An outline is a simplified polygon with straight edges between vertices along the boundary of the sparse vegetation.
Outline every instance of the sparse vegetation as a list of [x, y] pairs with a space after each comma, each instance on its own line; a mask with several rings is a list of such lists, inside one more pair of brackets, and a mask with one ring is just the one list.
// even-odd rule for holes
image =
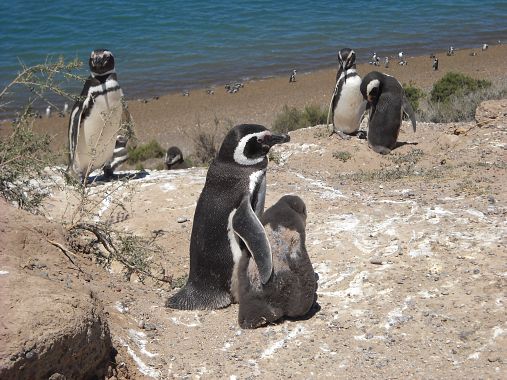
[[430, 96], [431, 101], [434, 102], [446, 103], [454, 96], [464, 96], [473, 92], [490, 87], [492, 82], [485, 80], [477, 80], [460, 73], [450, 72], [445, 74], [442, 78], [435, 83], [431, 91]]
[[294, 107], [289, 107], [285, 105], [281, 113], [277, 115], [271, 129], [275, 132], [280, 133], [285, 133], [299, 129], [326, 123], [327, 116], [327, 112], [321, 108], [314, 105], [306, 106], [304, 110], [302, 111]]
[[195, 164], [200, 165], [209, 165], [216, 156], [219, 150], [221, 142], [228, 130], [232, 128], [233, 124], [230, 120], [225, 120], [225, 125], [215, 116], [212, 128], [206, 129], [198, 119], [195, 128], [189, 131], [181, 130], [184, 135], [192, 141], [194, 149], [194, 160], [190, 160]]
[[136, 164], [149, 159], [156, 158], [162, 158], [166, 152], [164, 150], [156, 140], [152, 140], [146, 144], [142, 144], [135, 147], [129, 147], [128, 152], [128, 158], [127, 162], [130, 164]]
[[425, 97], [425, 94], [423, 90], [417, 87], [411, 82], [408, 84], [404, 84], [403, 87], [405, 94], [411, 105], [415, 113], [419, 110], [419, 103], [421, 99]]
[[427, 95], [420, 89], [410, 84], [404, 86], [406, 94], [414, 110], [417, 114], [417, 120], [421, 121], [439, 123], [470, 121], [474, 119], [476, 107], [483, 101], [491, 99], [500, 99], [507, 96], [507, 82], [492, 83], [485, 80], [478, 80], [459, 73], [447, 73], [442, 79], [435, 83], [430, 93]]
[[62, 57], [53, 62], [49, 60], [43, 64], [28, 67], [22, 64], [20, 73], [0, 92], [0, 109], [7, 105], [10, 92], [18, 88], [28, 88], [31, 95], [22, 112], [17, 115], [12, 125], [12, 132], [10, 136], [0, 141], [0, 193], [4, 198], [33, 213], [38, 213], [40, 204], [48, 192], [42, 182], [45, 167], [51, 164], [56, 156], [50, 152], [49, 146], [50, 142], [49, 136], [33, 132], [33, 126], [36, 115], [32, 108], [33, 103], [40, 99], [58, 109], [48, 98], [48, 94], [55, 94], [70, 99], [76, 99], [62, 89], [62, 83], [71, 80], [83, 80], [73, 72], [81, 67], [82, 63], [76, 60], [66, 64]]
[[352, 158], [352, 154], [346, 151], [336, 151], [334, 152], [333, 153], [333, 157], [340, 160], [340, 161], [345, 162]]
[[50, 152], [49, 146], [50, 142], [49, 136], [36, 134], [33, 130], [34, 115], [28, 107], [17, 119], [13, 126], [13, 131], [11, 135], [5, 139], [0, 140], [0, 193], [7, 200], [16, 204], [21, 208], [34, 213], [38, 213], [38, 209], [43, 199], [48, 193], [41, 185], [40, 180], [44, 173], [44, 168], [53, 161], [53, 156]]

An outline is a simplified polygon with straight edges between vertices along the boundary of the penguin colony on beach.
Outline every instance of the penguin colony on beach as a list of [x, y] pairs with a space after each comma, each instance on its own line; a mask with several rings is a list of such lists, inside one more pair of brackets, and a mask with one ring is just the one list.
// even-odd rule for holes
[[[94, 170], [102, 168], [106, 165], [108, 174], [112, 174], [110, 169], [117, 166], [118, 161], [114, 156], [117, 137], [120, 133], [123, 108], [122, 100], [123, 94], [117, 79], [115, 71], [115, 64], [113, 54], [107, 50], [100, 49], [92, 52], [89, 61], [91, 74], [86, 81], [80, 97], [75, 103], [71, 113], [69, 125], [69, 172], [85, 181], [88, 174]], [[123, 149], [121, 141], [117, 149]]]
[[285, 316], [294, 318], [307, 315], [316, 301], [317, 279], [305, 246], [306, 207], [302, 199], [293, 195], [285, 195], [262, 215], [261, 221], [265, 228], [272, 251], [273, 271], [272, 276], [266, 284], [262, 284], [256, 262], [245, 248], [240, 260], [238, 272], [239, 290], [239, 302], [238, 323], [243, 328], [253, 328], [276, 321]]
[[332, 134], [335, 133], [342, 138], [347, 139], [359, 130], [361, 119], [365, 109], [365, 103], [359, 90], [361, 83], [361, 77], [356, 73], [355, 53], [352, 49], [344, 48], [338, 52], [338, 69], [336, 77], [336, 82], [329, 108], [327, 122], [328, 126], [331, 118], [332, 121]]
[[190, 272], [186, 285], [166, 302], [167, 307], [179, 309], [214, 309], [226, 307], [232, 302], [238, 302], [238, 266], [244, 251], [248, 250], [258, 268], [260, 282], [265, 285], [270, 278], [273, 270], [272, 253], [266, 233], [259, 219], [264, 210], [266, 183], [267, 154], [273, 145], [290, 141], [289, 135], [276, 135], [261, 125], [243, 124], [232, 128], [224, 139], [217, 156], [212, 162], [208, 170], [204, 187], [196, 206], [190, 244]]

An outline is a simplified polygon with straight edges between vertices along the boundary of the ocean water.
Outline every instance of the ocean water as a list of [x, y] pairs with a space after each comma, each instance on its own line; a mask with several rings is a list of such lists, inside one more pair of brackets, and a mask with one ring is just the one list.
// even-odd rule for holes
[[[304, 72], [335, 66], [337, 50], [349, 46], [356, 50], [359, 62], [366, 62], [374, 50], [381, 56], [394, 55], [402, 49], [406, 55], [424, 54], [453, 46], [457, 48], [478, 47], [483, 43], [496, 44], [498, 39], [507, 42], [507, 2], [487, 0], [435, 1], [428, 0], [400, 1], [295, 1], [288, 2], [265, 0], [256, 1], [150, 0], [135, 2], [108, 0], [97, 1], [51, 0], [44, 2], [32, 0], [3, 0], [0, 4], [0, 90], [15, 77], [20, 68], [20, 61], [29, 66], [62, 56], [69, 59], [77, 57], [86, 63], [91, 51], [96, 48], [107, 48], [115, 54], [119, 80], [128, 99], [154, 96], [182, 90], [216, 85], [223, 86], [226, 82], [289, 74], [292, 69]], [[11, 95], [13, 102], [0, 110], [0, 114], [12, 113], [27, 94]], [[81, 84], [68, 84], [70, 91], [80, 92]], [[87, 63], [81, 74], [87, 76]]]

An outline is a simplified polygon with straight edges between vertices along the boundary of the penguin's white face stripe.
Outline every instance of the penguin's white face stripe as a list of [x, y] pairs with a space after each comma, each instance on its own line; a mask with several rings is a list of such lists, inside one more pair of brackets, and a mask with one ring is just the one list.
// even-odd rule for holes
[[163, 160], [167, 163], [165, 164], [169, 164], [170, 165], [175, 163], [181, 159], [182, 159], [181, 155], [178, 154], [178, 155], [172, 158], [172, 160], [168, 161], [168, 158], [166, 153], [165, 160]]
[[375, 80], [370, 81], [367, 86], [367, 95], [370, 95], [371, 91], [375, 88], [378, 88], [380, 85], [380, 81], [377, 79], [373, 79]]
[[233, 155], [235, 162], [241, 165], [254, 165], [259, 163], [264, 160], [264, 156], [259, 157], [254, 159], [247, 158], [244, 154], [244, 152], [246, 145], [250, 139], [255, 138], [262, 138], [266, 135], [270, 135], [272, 133], [269, 131], [263, 131], [257, 133], [249, 134], [243, 137], [239, 142], [237, 146], [234, 151], [234, 155]]

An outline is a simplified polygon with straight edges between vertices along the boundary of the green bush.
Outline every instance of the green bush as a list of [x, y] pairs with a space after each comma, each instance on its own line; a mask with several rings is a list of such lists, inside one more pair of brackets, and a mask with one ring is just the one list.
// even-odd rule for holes
[[405, 94], [411, 105], [415, 113], [419, 110], [420, 103], [419, 105], [420, 100], [425, 97], [425, 92], [411, 83], [407, 84], [403, 84], [403, 88], [405, 92]]
[[463, 96], [476, 91], [487, 88], [491, 86], [491, 82], [487, 80], [477, 80], [460, 73], [449, 72], [443, 76], [440, 80], [435, 83], [431, 91], [431, 101], [436, 102], [448, 102], [452, 96]]
[[128, 163], [133, 164], [153, 158], [160, 158], [164, 156], [165, 152], [158, 142], [152, 139], [149, 143], [140, 145], [136, 147], [129, 147], [128, 152]]
[[271, 129], [275, 132], [279, 133], [283, 133], [307, 127], [325, 123], [327, 118], [327, 112], [318, 106], [312, 105], [306, 106], [304, 110], [302, 111], [294, 107], [289, 107], [285, 105], [281, 113], [277, 115]]
[[350, 152], [346, 151], [337, 151], [333, 152], [333, 157], [340, 160], [340, 161], [345, 162], [352, 158], [352, 156]]

